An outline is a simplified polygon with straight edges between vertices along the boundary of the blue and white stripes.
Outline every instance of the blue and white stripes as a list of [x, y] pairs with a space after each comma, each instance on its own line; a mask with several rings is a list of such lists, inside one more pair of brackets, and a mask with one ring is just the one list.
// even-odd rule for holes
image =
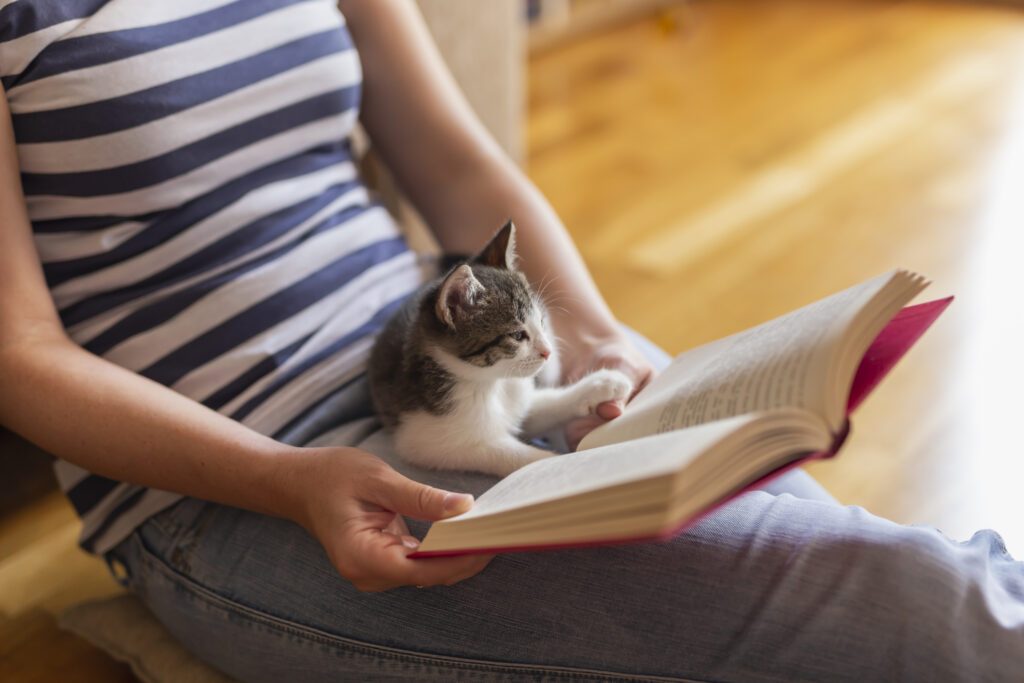
[[[10, 104], [29, 215], [49, 287], [69, 335], [86, 349], [163, 384], [261, 432], [273, 436], [361, 372], [373, 337], [390, 311], [424, 279], [388, 214], [367, 195], [352, 159], [348, 140], [358, 113], [362, 68], [333, 0], [0, 0], [0, 76]], [[174, 502], [178, 496], [107, 480], [60, 461], [57, 476], [84, 520], [83, 545], [99, 553], [110, 548], [148, 516]]]

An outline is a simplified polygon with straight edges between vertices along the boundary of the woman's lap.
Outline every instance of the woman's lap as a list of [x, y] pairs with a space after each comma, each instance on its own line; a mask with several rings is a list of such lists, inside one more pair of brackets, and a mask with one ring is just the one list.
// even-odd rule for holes
[[162, 621], [196, 654], [243, 680], [451, 680], [459, 670], [470, 680], [513, 680], [576, 670], [718, 681], [921, 680], [1009, 680], [1024, 667], [1024, 584], [1021, 567], [1006, 556], [996, 536], [982, 533], [966, 545], [953, 544], [932, 530], [894, 525], [857, 509], [758, 492], [743, 496], [670, 543], [500, 556], [480, 575], [455, 586], [424, 589], [407, 588], [379, 594], [359, 593], [336, 573], [315, 541], [293, 523], [190, 500], [151, 521], [115, 552], [128, 567], [133, 587]]
[[[952, 543], [930, 528], [898, 526], [856, 508], [754, 491], [730, 503], [669, 543], [498, 556], [482, 574], [453, 587], [359, 593], [337, 574], [316, 542], [294, 523], [190, 499], [146, 524], [115, 552], [128, 567], [133, 587], [176, 636], [201, 657], [242, 680], [461, 680], [626, 679], [630, 676], [722, 681], [1008, 680], [1024, 666], [1024, 570], [1006, 555], [996, 535], [982, 532], [967, 544]], [[453, 489], [483, 490], [491, 480], [479, 475], [415, 472], [395, 461], [410, 474]], [[364, 422], [324, 438], [348, 440], [364, 429], [371, 435], [361, 444], [388, 459], [387, 437]]]
[[[451, 587], [401, 589], [379, 594], [360, 593], [338, 575], [315, 540], [293, 523], [190, 499], [148, 521], [112, 554], [128, 568], [130, 584], [159, 618], [192, 652], [243, 681], [502, 680], [629, 680], [633, 678], [713, 681], [1011, 680], [1024, 666], [1024, 568], [1006, 555], [997, 536], [985, 531], [966, 544], [952, 543], [930, 528], [898, 526], [857, 509], [838, 506], [806, 475], [798, 471], [726, 505], [677, 538], [667, 543], [498, 556], [481, 575]], [[321, 436], [316, 442], [363, 446], [407, 475], [443, 488], [481, 493], [496, 481], [486, 475], [418, 470], [397, 459], [372, 419], [357, 419]], [[359, 416], [360, 406], [347, 394], [345, 406], [326, 404], [293, 430], [288, 439], [304, 443], [340, 414]], [[414, 533], [423, 533], [425, 525], [411, 522]]]

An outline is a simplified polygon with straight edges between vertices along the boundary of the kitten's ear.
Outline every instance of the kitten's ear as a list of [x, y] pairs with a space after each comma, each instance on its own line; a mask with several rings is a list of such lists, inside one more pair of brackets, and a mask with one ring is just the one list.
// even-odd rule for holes
[[485, 290], [479, 281], [475, 278], [469, 265], [463, 264], [452, 270], [445, 278], [440, 288], [435, 308], [436, 316], [451, 329], [456, 329], [456, 321], [471, 311]]
[[516, 268], [515, 235], [516, 230], [511, 218], [496, 234], [484, 248], [479, 255], [474, 258], [474, 262], [497, 268], [512, 270]]

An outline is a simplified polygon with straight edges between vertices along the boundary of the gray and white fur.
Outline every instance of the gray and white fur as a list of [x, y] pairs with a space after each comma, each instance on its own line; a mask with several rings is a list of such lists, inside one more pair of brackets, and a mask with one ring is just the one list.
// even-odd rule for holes
[[555, 454], [522, 441], [557, 429], [571, 419], [592, 413], [602, 401], [625, 401], [631, 392], [631, 382], [620, 371], [600, 369], [565, 387], [538, 387], [536, 377], [555, 351], [545, 324], [545, 308], [515, 264], [515, 229], [511, 221], [501, 229], [479, 255], [451, 269], [446, 275], [424, 285], [389, 321], [375, 343], [369, 366], [369, 381], [374, 404], [385, 426], [393, 430], [396, 450], [407, 461], [427, 468], [469, 470], [504, 476], [529, 463]]

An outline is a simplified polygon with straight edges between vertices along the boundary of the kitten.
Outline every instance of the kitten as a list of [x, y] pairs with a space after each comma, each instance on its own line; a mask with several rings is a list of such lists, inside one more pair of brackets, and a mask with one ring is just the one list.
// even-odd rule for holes
[[556, 454], [525, 443], [519, 437], [536, 437], [563, 425], [572, 418], [592, 413], [601, 402], [628, 399], [632, 382], [620, 372], [601, 368], [568, 387], [538, 388], [535, 378], [555, 350], [545, 326], [545, 309], [515, 265], [515, 229], [510, 220], [477, 256], [451, 269], [446, 275], [423, 286], [389, 321], [375, 343], [369, 366], [369, 382], [374, 405], [386, 427], [393, 429], [396, 452], [411, 463], [431, 468], [471, 470], [504, 476], [525, 465]]

